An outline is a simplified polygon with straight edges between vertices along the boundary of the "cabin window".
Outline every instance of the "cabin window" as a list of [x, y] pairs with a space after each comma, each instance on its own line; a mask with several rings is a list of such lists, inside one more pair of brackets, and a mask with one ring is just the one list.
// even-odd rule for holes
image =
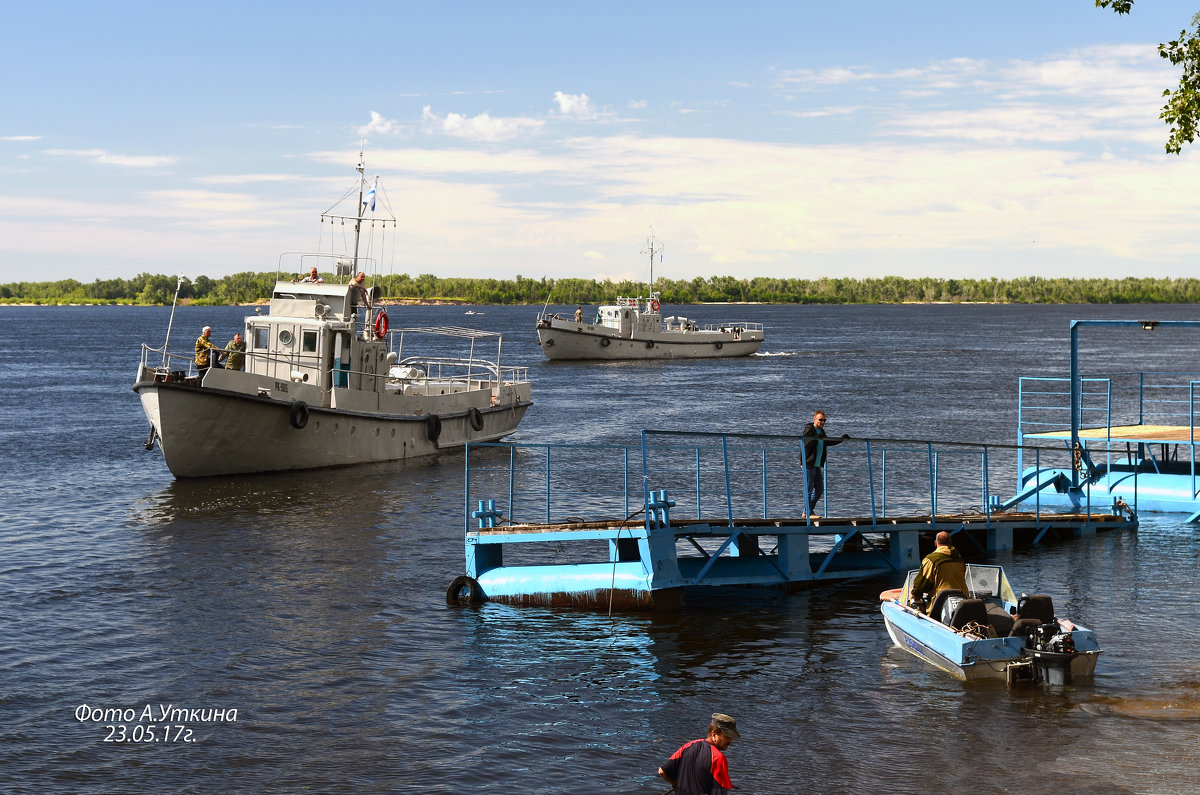
[[286, 329], [281, 329], [278, 336], [280, 344], [284, 346], [289, 346], [292, 341], [292, 334], [290, 330]]
[[301, 344], [302, 352], [311, 352], [315, 353], [317, 350], [317, 339], [318, 333], [314, 330], [303, 330]]
[[264, 327], [257, 327], [252, 329], [253, 337], [253, 348], [263, 350], [269, 348], [269, 329]]

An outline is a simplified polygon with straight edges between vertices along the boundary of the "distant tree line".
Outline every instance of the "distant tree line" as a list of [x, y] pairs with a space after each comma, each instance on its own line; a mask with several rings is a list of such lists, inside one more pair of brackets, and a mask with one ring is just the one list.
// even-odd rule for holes
[[[1200, 280], [1189, 278], [1060, 279], [1031, 277], [1011, 279], [956, 279], [887, 277], [862, 279], [844, 278], [795, 279], [760, 277], [740, 279], [725, 275], [687, 280], [660, 279], [657, 286], [664, 301], [675, 304], [750, 302], [785, 304], [857, 304], [921, 302], [1049, 304], [1200, 303]], [[615, 283], [577, 278], [505, 279], [438, 277], [427, 273], [414, 277], [403, 274], [383, 277], [377, 281], [386, 299], [491, 304], [597, 304], [622, 296], [646, 295], [646, 284], [634, 282]], [[0, 303], [170, 305], [178, 283], [175, 276], [141, 274], [131, 279], [111, 279], [85, 283], [72, 279], [50, 282], [20, 282], [0, 285]], [[275, 274], [244, 272], [216, 279], [201, 275], [194, 280], [184, 278], [178, 297], [193, 304], [223, 305], [252, 303], [268, 297], [275, 283]]]

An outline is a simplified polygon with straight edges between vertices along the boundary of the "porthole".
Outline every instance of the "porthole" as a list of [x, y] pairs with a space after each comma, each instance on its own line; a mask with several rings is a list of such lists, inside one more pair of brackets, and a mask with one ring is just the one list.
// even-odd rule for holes
[[280, 344], [286, 346], [291, 344], [292, 340], [292, 335], [289, 329], [281, 329], [278, 336]]

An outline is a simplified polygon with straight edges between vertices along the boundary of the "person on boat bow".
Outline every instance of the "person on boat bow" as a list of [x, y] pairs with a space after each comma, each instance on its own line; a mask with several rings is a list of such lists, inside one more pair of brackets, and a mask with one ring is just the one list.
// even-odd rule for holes
[[581, 306], [578, 306], [575, 312], [575, 322], [582, 324], [583, 322], [583, 311]]
[[678, 749], [658, 770], [658, 775], [671, 784], [678, 795], [707, 795], [726, 792], [733, 788], [729, 775], [728, 765], [723, 752], [739, 736], [734, 718], [722, 713], [713, 713], [706, 738], [690, 741]]
[[211, 332], [211, 326], [204, 326], [201, 334], [197, 339], [195, 345], [195, 363], [201, 379], [206, 374], [212, 364], [217, 364], [216, 358], [219, 354], [209, 352], [214, 351], [220, 351], [219, 347], [210, 340]]
[[935, 550], [925, 557], [922, 561], [920, 570], [913, 581], [911, 593], [914, 597], [925, 592], [930, 595], [923, 609], [928, 612], [940, 592], [947, 590], [956, 590], [965, 594], [967, 590], [965, 579], [966, 566], [959, 552], [951, 543], [951, 533], [941, 530], [935, 537]]

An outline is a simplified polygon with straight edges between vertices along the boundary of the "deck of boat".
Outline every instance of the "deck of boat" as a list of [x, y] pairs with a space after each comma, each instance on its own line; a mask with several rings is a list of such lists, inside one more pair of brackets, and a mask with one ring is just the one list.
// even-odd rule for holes
[[[1200, 441], [1200, 432], [1189, 426], [1161, 425], [1127, 425], [1084, 429], [1078, 431], [1079, 438], [1086, 440], [1107, 440], [1134, 442], [1191, 444], [1195, 434], [1195, 440]], [[1026, 439], [1071, 439], [1070, 429], [1025, 434]]]

